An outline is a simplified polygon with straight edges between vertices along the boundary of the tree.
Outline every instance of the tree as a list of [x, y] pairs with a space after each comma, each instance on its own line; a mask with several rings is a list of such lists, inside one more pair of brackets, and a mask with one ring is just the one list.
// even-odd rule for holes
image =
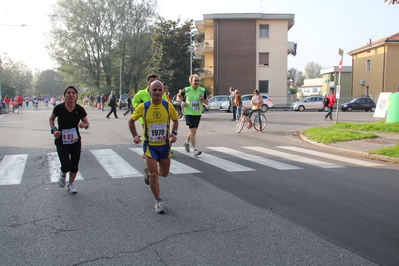
[[306, 78], [303, 72], [302, 71], [298, 71], [297, 76], [297, 83], [294, 85], [297, 87], [301, 87], [304, 83], [304, 79]]
[[6, 58], [0, 61], [1, 80], [2, 86], [2, 96], [8, 95], [9, 97], [13, 97], [19, 94], [21, 95], [33, 93], [32, 84], [33, 76], [30, 70], [26, 64], [21, 61], [14, 63], [10, 58]]
[[320, 72], [322, 68], [318, 63], [312, 61], [308, 63], [307, 63], [305, 67], [305, 76], [307, 79], [320, 78], [321, 78], [321, 76]]
[[[84, 85], [90, 88], [94, 87], [98, 89], [105, 87], [105, 90], [115, 89], [119, 87], [119, 75], [120, 59], [129, 53], [128, 48], [136, 44], [131, 42], [130, 36], [142, 32], [143, 27], [147, 28], [150, 23], [151, 19], [155, 18], [155, 0], [144, 0], [140, 1], [132, 0], [59, 0], [51, 17], [53, 26], [51, 32], [52, 42], [47, 48], [51, 51], [51, 55], [59, 65], [59, 69], [71, 83]], [[140, 61], [136, 64], [144, 63]]]
[[36, 82], [35, 83], [35, 93], [37, 94], [54, 95], [62, 95], [64, 91], [64, 90], [68, 84], [64, 79], [64, 76], [60, 73], [53, 70], [47, 70], [42, 72], [41, 72]]
[[388, 2], [390, 4], [399, 4], [399, 0], [384, 0], [384, 2]]
[[[180, 25], [180, 19], [176, 20], [178, 21], [166, 20], [163, 18], [159, 18], [159, 20], [152, 29], [152, 47], [153, 55], [150, 62], [151, 70], [159, 75], [159, 79], [168, 85], [172, 94], [177, 94], [178, 90], [189, 85], [188, 79], [190, 75], [190, 56], [189, 49], [191, 42], [190, 33], [192, 29], [192, 20], [188, 20]], [[194, 60], [193, 63], [193, 69], [200, 67], [199, 63]]]

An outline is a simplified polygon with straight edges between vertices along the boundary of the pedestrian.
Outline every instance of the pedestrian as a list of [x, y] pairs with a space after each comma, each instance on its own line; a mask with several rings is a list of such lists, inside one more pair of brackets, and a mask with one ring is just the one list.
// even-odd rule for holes
[[26, 104], [26, 107], [29, 108], [29, 102], [31, 98], [29, 97], [30, 96], [24, 95], [24, 100]]
[[51, 105], [53, 109], [55, 108], [57, 100], [55, 96], [56, 95], [52, 95], [51, 99], [50, 100]]
[[337, 101], [335, 96], [334, 94], [334, 90], [332, 90], [334, 89], [330, 90], [330, 94], [326, 97], [328, 100], [328, 104], [329, 110], [327, 114], [325, 115], [324, 120], [326, 120], [327, 122], [327, 118], [330, 117], [330, 120], [334, 120], [332, 118], [332, 114], [334, 105]]
[[118, 118], [117, 113], [117, 99], [115, 93], [115, 91], [111, 91], [111, 93], [108, 98], [108, 104], [111, 108], [110, 112], [106, 115], [106, 118], [110, 119], [110, 117], [109, 117], [113, 112], [116, 119]]
[[96, 98], [97, 108], [100, 109], [101, 109], [101, 94], [97, 94]]
[[38, 109], [38, 107], [39, 101], [37, 97], [34, 97], [32, 101], [34, 109]]
[[[162, 82], [156, 80], [151, 83], [149, 88], [152, 99], [138, 105], [132, 115], [128, 123], [130, 131], [136, 144], [141, 143], [141, 135], [138, 135], [137, 129], [135, 123], [138, 119], [143, 117], [144, 133], [143, 151], [145, 155], [146, 166], [144, 166], [144, 170], [145, 174], [144, 179], [145, 183], [150, 186], [153, 195], [156, 201], [154, 206], [155, 212], [160, 214], [167, 212], [161, 197], [159, 181], [158, 179], [159, 175], [166, 177], [168, 175], [171, 162], [171, 152], [170, 145], [177, 141], [178, 119], [177, 114], [173, 106], [173, 104], [163, 99], [164, 89]], [[173, 120], [172, 130], [170, 134], [170, 120]]]
[[237, 88], [235, 91], [235, 97], [234, 104], [236, 107], [236, 121], [239, 121], [241, 117], [242, 109], [242, 101], [240, 93], [239, 95], [239, 91]]
[[11, 109], [10, 108], [10, 104], [11, 100], [7, 94], [4, 98], [4, 101], [7, 115], [9, 112], [10, 114]]
[[126, 104], [127, 109], [125, 113], [122, 115], [126, 116], [126, 114], [130, 113], [128, 112], [133, 113], [132, 97], [132, 95], [133, 94], [129, 93], [127, 99], [126, 98], [127, 102], [127, 106]]
[[167, 100], [167, 101], [171, 102], [171, 97], [168, 85], [164, 84], [164, 93], [166, 94]]
[[106, 97], [103, 92], [101, 95], [101, 108], [103, 112], [104, 110], [104, 108], [106, 101], [107, 98]]
[[186, 97], [186, 101], [182, 101], [182, 107], [184, 107], [184, 112], [186, 121], [186, 125], [189, 127], [189, 132], [186, 140], [183, 144], [187, 152], [190, 152], [190, 141], [194, 151], [194, 156], [199, 156], [202, 152], [197, 149], [197, 141], [196, 136], [202, 113], [203, 104], [208, 104], [208, 100], [205, 88], [200, 87], [199, 84], [200, 80], [198, 75], [194, 74], [189, 77], [190, 87], [186, 87], [181, 93], [181, 95]]
[[235, 95], [235, 89], [232, 87], [229, 88], [230, 93], [229, 100], [229, 107], [228, 111], [233, 113], [233, 119], [230, 120], [232, 121], [236, 121], [236, 107], [234, 103]]
[[[262, 122], [260, 118], [261, 112], [261, 107], [263, 103], [263, 97], [260, 95], [258, 90], [254, 90], [252, 99], [251, 101], [252, 109], [249, 115], [249, 119], [250, 119], [253, 113], [256, 112], [257, 112], [257, 114], [259, 122], [259, 133], [263, 132], [262, 131]], [[249, 125], [248, 128], [249, 128], [253, 125]]]
[[17, 102], [17, 106], [18, 110], [17, 113], [22, 113], [22, 110], [24, 98], [19, 94], [18, 95], [16, 101]]
[[[58, 183], [61, 188], [65, 187], [66, 181], [66, 175], [69, 171], [68, 192], [72, 194], [77, 193], [77, 190], [74, 183], [78, 170], [79, 162], [81, 154], [81, 137], [79, 132], [79, 128], [84, 128], [87, 130], [90, 126], [85, 109], [76, 103], [78, 99], [78, 90], [73, 86], [68, 86], [64, 92], [64, 102], [58, 105], [54, 108], [49, 120], [51, 132], [54, 136], [58, 156], [61, 163], [61, 169], [60, 176]], [[54, 126], [56, 117], [58, 124], [58, 128]]]

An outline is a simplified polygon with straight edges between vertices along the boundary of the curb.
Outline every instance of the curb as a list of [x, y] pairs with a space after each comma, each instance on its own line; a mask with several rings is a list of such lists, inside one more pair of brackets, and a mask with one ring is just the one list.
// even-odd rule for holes
[[330, 150], [332, 150], [348, 154], [350, 154], [358, 156], [375, 160], [383, 161], [393, 163], [399, 163], [399, 158], [380, 155], [373, 154], [366, 152], [356, 151], [340, 148], [334, 147], [324, 144], [315, 141], [308, 138], [301, 132], [299, 132], [298, 136], [299, 135], [300, 139], [308, 143], [318, 147]]

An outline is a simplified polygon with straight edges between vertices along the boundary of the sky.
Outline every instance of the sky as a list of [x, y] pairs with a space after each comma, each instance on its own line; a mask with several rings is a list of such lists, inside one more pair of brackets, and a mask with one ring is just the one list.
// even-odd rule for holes
[[[370, 38], [373, 42], [399, 32], [399, 5], [389, 5], [382, 0], [250, 0], [205, 0], [197, 1], [175, 0], [158, 0], [158, 13], [166, 19], [175, 20], [181, 18], [183, 22], [188, 19], [202, 20], [204, 14], [223, 13], [282, 13], [295, 15], [295, 24], [288, 32], [288, 41], [298, 43], [297, 56], [288, 55], [288, 68], [295, 68], [302, 72], [307, 64], [312, 61], [325, 68], [338, 65], [341, 58], [338, 54], [338, 49], [344, 49], [343, 66], [351, 66], [351, 57], [346, 53], [369, 43]], [[52, 11], [52, 6], [58, 0], [42, 0], [38, 1], [26, 0], [0, 0], [0, 58], [8, 57], [15, 62], [22, 61], [28, 65], [32, 71], [39, 70], [53, 69], [54, 65], [47, 53], [45, 46], [48, 41], [46, 35], [50, 30], [50, 21], [48, 16]], [[21, 27], [22, 23], [27, 26]]]

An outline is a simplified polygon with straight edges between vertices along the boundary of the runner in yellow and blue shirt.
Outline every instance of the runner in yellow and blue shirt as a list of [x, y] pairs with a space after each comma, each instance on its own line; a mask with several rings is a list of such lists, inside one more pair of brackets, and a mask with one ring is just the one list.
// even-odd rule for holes
[[187, 152], [190, 152], [190, 140], [194, 150], [194, 156], [199, 156], [202, 152], [197, 149], [196, 144], [196, 135], [202, 113], [203, 104], [208, 104], [207, 94], [205, 88], [200, 87], [199, 84], [200, 80], [198, 75], [194, 74], [189, 77], [190, 87], [186, 87], [181, 93], [182, 96], [186, 95], [186, 102], [182, 102], [181, 106], [184, 107], [184, 112], [186, 121], [186, 125], [188, 125], [190, 130], [188, 134], [187, 139], [183, 144]]
[[[157, 80], [151, 83], [149, 90], [153, 99], [138, 105], [128, 122], [130, 131], [134, 139], [134, 143], [138, 144], [141, 143], [141, 135], [138, 135], [135, 122], [143, 117], [143, 134], [144, 136], [143, 151], [145, 155], [146, 166], [144, 168], [145, 175], [144, 179], [145, 183], [149, 185], [156, 201], [154, 208], [156, 213], [165, 213], [166, 211], [160, 195], [160, 189], [158, 179], [159, 175], [166, 177], [169, 173], [171, 152], [170, 145], [177, 141], [178, 116], [172, 103], [162, 99], [164, 92], [163, 83]], [[170, 120], [173, 121], [171, 134], [170, 131]]]

